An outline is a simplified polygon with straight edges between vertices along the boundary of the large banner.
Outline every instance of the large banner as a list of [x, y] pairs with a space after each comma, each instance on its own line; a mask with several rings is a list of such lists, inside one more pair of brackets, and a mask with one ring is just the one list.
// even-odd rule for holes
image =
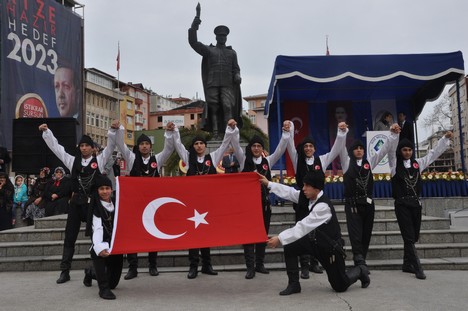
[[[1, 31], [1, 76], [0, 145], [6, 146], [11, 150], [12, 138], [12, 119], [20, 118], [74, 117], [81, 123], [82, 102], [83, 40], [82, 19], [70, 9], [53, 0], [5, 0], [0, 3], [1, 17], [0, 23]], [[80, 127], [77, 132], [81, 133]]]
[[136, 177], [118, 177], [116, 212], [114, 222], [114, 229], [110, 253], [117, 254], [210, 247], [264, 242], [268, 239], [264, 226], [259, 178], [256, 173], [240, 173], [238, 174], [227, 174], [181, 177], [154, 178]]

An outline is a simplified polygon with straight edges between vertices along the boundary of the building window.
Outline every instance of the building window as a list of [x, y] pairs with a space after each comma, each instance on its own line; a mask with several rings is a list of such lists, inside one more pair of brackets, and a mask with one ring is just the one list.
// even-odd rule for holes
[[131, 101], [127, 101], [127, 108], [128, 110], [132, 110], [133, 106]]
[[256, 124], [256, 115], [249, 115], [249, 118], [252, 123], [252, 124]]
[[162, 118], [163, 120], [162, 116], [158, 116], [157, 119], [158, 122], [162, 122]]
[[127, 116], [126, 118], [127, 122], [128, 125], [132, 125], [133, 123], [133, 118], [131, 116]]
[[194, 114], [190, 114], [190, 119], [192, 120], [196, 119], [195, 118]]

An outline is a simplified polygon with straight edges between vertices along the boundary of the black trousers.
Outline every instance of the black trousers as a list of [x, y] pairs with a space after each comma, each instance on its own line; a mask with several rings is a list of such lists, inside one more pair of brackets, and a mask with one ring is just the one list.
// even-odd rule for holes
[[93, 260], [93, 264], [95, 271], [98, 284], [100, 290], [105, 289], [112, 289], [116, 288], [120, 280], [121, 275], [123, 266], [123, 255], [111, 255], [107, 257], [101, 257], [97, 255], [92, 249], [91, 252], [91, 256]]
[[411, 207], [405, 204], [403, 200], [395, 200], [395, 212], [398, 223], [402, 237], [405, 243], [410, 244], [416, 243], [419, 239], [420, 230], [421, 226], [422, 212], [422, 208], [420, 204], [418, 207]]
[[[261, 243], [249, 244], [243, 245], [244, 249], [244, 254], [247, 268], [252, 268], [253, 261], [258, 266], [262, 266], [264, 263], [265, 254], [266, 250], [266, 242]], [[271, 209], [269, 203], [263, 210], [263, 217], [265, 230], [268, 235], [270, 225], [271, 217]]]
[[[374, 203], [363, 205], [357, 205], [348, 201], [345, 204], [345, 211], [348, 231], [354, 257], [356, 258], [358, 255], [362, 255], [364, 260], [366, 258], [372, 234], [375, 212], [375, 207]], [[363, 262], [358, 264], [364, 264]]]
[[[131, 254], [127, 254], [127, 261], [129, 265], [129, 269], [137, 269], [138, 267], [138, 255], [137, 253], [133, 253]], [[148, 254], [148, 258], [149, 268], [156, 268], [157, 266], [157, 252], [149, 252]]]
[[297, 257], [306, 254], [310, 254], [316, 257], [327, 273], [328, 280], [331, 286], [335, 291], [340, 292], [346, 291], [348, 287], [352, 284], [346, 273], [345, 262], [341, 254], [334, 251], [320, 247], [306, 235], [302, 238], [290, 244], [284, 246], [284, 253], [287, 273], [289, 278], [289, 283], [299, 282], [299, 269]]
[[211, 265], [210, 248], [205, 248], [197, 249], [199, 248], [195, 249], [189, 249], [189, 255], [190, 267], [198, 267], [200, 259], [199, 260], [200, 254], [198, 253], [201, 253], [202, 259], [202, 265], [204, 266]]
[[75, 249], [75, 244], [81, 227], [81, 223], [87, 221], [88, 207], [88, 203], [78, 203], [76, 195], [71, 199], [69, 211], [66, 224], [65, 232], [64, 245], [61, 264], [60, 263], [60, 268], [62, 271], [66, 270], [70, 270], [73, 257]]

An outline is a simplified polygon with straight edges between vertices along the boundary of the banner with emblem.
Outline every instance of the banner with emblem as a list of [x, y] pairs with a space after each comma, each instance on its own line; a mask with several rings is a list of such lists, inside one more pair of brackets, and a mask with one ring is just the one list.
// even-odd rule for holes
[[117, 181], [117, 191], [116, 210], [113, 235], [111, 245], [111, 253], [118, 254], [223, 246], [263, 242], [267, 240], [267, 235], [264, 227], [259, 179], [257, 173], [241, 173], [237, 174], [228, 174], [181, 177], [150, 178], [138, 177], [119, 177]]

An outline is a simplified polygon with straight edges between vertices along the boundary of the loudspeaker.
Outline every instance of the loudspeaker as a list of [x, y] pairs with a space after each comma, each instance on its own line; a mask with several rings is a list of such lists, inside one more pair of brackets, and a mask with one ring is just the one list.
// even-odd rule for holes
[[12, 168], [15, 173], [32, 174], [37, 175], [42, 167], [48, 166], [52, 172], [57, 166], [61, 166], [69, 173], [68, 169], [65, 166], [53, 153], [48, 147], [42, 137], [42, 131], [38, 130], [39, 125], [46, 123], [57, 139], [59, 144], [63, 146], [66, 152], [73, 156], [76, 154], [76, 133], [77, 123], [76, 119], [72, 118], [21, 118], [13, 120]]

